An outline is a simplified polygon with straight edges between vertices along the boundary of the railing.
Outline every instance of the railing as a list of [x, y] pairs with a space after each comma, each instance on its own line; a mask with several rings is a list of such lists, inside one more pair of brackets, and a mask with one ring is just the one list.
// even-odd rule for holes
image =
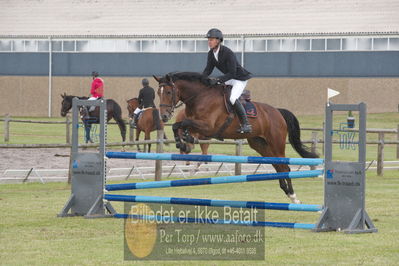
[[[65, 144], [0, 144], [0, 148], [71, 148], [71, 120], [67, 115], [65, 121], [46, 121], [28, 120], [12, 119], [10, 115], [6, 115], [5, 118], [0, 118], [0, 121], [4, 121], [4, 142], [9, 142], [10, 138], [10, 123], [25, 123], [48, 124], [65, 124], [65, 135], [66, 137]], [[385, 145], [396, 145], [396, 158], [399, 158], [399, 124], [396, 129], [380, 129], [370, 128], [365, 131], [368, 133], [378, 134], [378, 140], [374, 141], [367, 141], [366, 144], [371, 144], [378, 145], [377, 150], [377, 165], [376, 169], [379, 176], [382, 176], [384, 171], [384, 153]], [[129, 127], [129, 141], [125, 142], [119, 142], [107, 143], [107, 146], [127, 146], [151, 144], [159, 144], [160, 140], [134, 141], [134, 129]], [[200, 140], [196, 143], [221, 144], [236, 145], [236, 155], [242, 155], [242, 145], [246, 145], [248, 144], [246, 140], [235, 140], [237, 141], [229, 140], [222, 141], [214, 140]], [[312, 131], [312, 136], [310, 140], [303, 141], [303, 143], [311, 145], [311, 151], [316, 152], [317, 143], [323, 144], [324, 140], [318, 138], [318, 132], [323, 132], [323, 128], [309, 128], [303, 127], [302, 130]], [[396, 140], [394, 141], [385, 140], [386, 134], [396, 134]], [[96, 144], [81, 144], [80, 147], [96, 147]], [[172, 140], [162, 140], [162, 145], [165, 144], [176, 143]], [[240, 174], [240, 166], [236, 165], [236, 174]], [[351, 129], [345, 129], [349, 131], [357, 132], [357, 130]], [[339, 144], [339, 141], [333, 141], [333, 143]], [[117, 124], [112, 122], [109, 124]], [[165, 125], [170, 126], [170, 123]], [[161, 146], [160, 149], [164, 149]]]

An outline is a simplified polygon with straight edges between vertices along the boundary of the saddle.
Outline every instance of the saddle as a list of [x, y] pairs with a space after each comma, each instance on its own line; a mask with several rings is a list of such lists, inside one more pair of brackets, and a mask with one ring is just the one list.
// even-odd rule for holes
[[[244, 93], [240, 96], [239, 100], [243, 106], [246, 112], [247, 117], [252, 118], [256, 118], [257, 116], [257, 110], [255, 106], [251, 101], [250, 97], [244, 94], [246, 92], [242, 92]], [[234, 113], [233, 107], [229, 99], [230, 99], [231, 92], [232, 86], [230, 85], [224, 85], [223, 87], [223, 91], [224, 101], [226, 110], [230, 115], [230, 113]]]
[[[222, 85], [223, 87], [222, 94], [223, 92], [224, 101], [226, 110], [228, 114], [228, 116], [226, 120], [222, 126], [219, 129], [216, 134], [212, 137], [222, 141], [224, 140], [221, 136], [225, 129], [230, 125], [234, 118], [235, 114], [233, 108], [233, 106], [229, 100], [230, 98], [232, 86], [230, 85]], [[257, 116], [257, 111], [255, 105], [250, 101], [250, 97], [249, 97], [245, 95], [243, 96], [244, 92], [240, 97], [239, 99], [244, 108], [246, 112], [247, 117], [252, 118], [256, 118]]]

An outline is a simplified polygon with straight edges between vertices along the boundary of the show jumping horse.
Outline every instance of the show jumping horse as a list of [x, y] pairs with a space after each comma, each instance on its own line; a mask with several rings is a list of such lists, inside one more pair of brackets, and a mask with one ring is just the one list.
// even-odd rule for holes
[[[180, 154], [189, 154], [194, 148], [194, 144], [189, 142], [181, 142], [181, 138], [186, 138], [185, 134], [184, 136], [182, 130], [179, 130], [178, 135], [179, 133], [179, 137], [176, 144], [176, 148], [180, 149]], [[181, 109], [176, 116], [175, 120], [176, 124], [186, 119], [185, 109]], [[204, 144], [199, 144], [201, 149], [202, 155], [207, 155], [208, 153], [209, 145], [211, 144], [207, 144], [203, 143]], [[195, 138], [199, 140], [208, 140], [211, 138], [208, 138], [198, 133], [193, 133], [189, 132], [190, 135]], [[190, 165], [190, 161], [186, 161], [186, 165]], [[197, 162], [197, 166], [201, 166], [201, 162]], [[205, 164], [207, 163], [206, 161]]]
[[[107, 121], [108, 123], [112, 117], [116, 122], [120, 130], [122, 141], [125, 142], [126, 134], [126, 127], [125, 122], [122, 118], [122, 112], [121, 108], [118, 103], [111, 99], [106, 99], [107, 113]], [[61, 116], [65, 117], [67, 113], [71, 110], [72, 106], [72, 99], [76, 97], [81, 100], [87, 100], [89, 97], [79, 97], [70, 95], [66, 95], [66, 93], [60, 96], [63, 98], [61, 106]], [[94, 122], [88, 121], [84, 121], [82, 120], [85, 126], [86, 138], [86, 143], [91, 142], [90, 135], [91, 125], [99, 122], [99, 107], [96, 107], [94, 111], [90, 112], [90, 117], [98, 120]]]
[[[267, 104], [255, 102], [253, 102], [257, 110], [257, 118], [250, 118], [249, 120], [252, 126], [252, 133], [241, 134], [236, 132], [239, 127], [239, 121], [237, 117], [232, 115], [228, 112], [225, 104], [224, 85], [210, 86], [210, 79], [199, 73], [187, 72], [182, 72], [178, 73], [171, 73], [161, 77], [154, 77], [159, 83], [158, 93], [160, 100], [160, 107], [161, 117], [164, 122], [170, 119], [176, 105], [181, 101], [185, 104], [186, 119], [174, 125], [174, 129], [190, 130], [190, 132], [197, 132], [207, 137], [235, 139], [239, 139], [246, 138], [251, 148], [258, 152], [262, 157], [285, 157], [285, 146], [287, 134], [292, 146], [303, 158], [313, 158], [318, 157], [317, 154], [308, 151], [301, 141], [300, 136], [300, 129], [298, 120], [290, 111], [283, 109], [279, 110]], [[294, 204], [300, 202], [296, 196], [292, 184], [291, 179], [279, 179], [280, 187]], [[289, 166], [284, 164], [272, 164], [277, 172], [290, 172]], [[175, 138], [178, 138], [176, 131]]]
[[[145, 140], [150, 140], [150, 133], [156, 130], [160, 130], [164, 128], [164, 125], [160, 118], [159, 110], [155, 108], [146, 108], [141, 113], [136, 126], [136, 141], [138, 141], [141, 132], [143, 131], [145, 135]], [[135, 109], [139, 106], [138, 98], [134, 98], [127, 100], [127, 108], [129, 113], [129, 117], [132, 123], [132, 121]], [[148, 144], [148, 152], [152, 151], [151, 150], [151, 144]], [[138, 151], [141, 151], [140, 146], [137, 144]], [[164, 135], [164, 139], [167, 139], [165, 133]], [[146, 149], [144, 144], [144, 146], [144, 152]]]

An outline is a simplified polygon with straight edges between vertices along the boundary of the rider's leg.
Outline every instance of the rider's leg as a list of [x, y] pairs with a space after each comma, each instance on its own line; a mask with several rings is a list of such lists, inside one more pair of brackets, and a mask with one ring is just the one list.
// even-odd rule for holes
[[247, 83], [247, 81], [243, 81], [237, 80], [232, 79], [225, 82], [225, 84], [234, 86], [232, 88], [230, 99], [229, 99], [234, 108], [234, 110], [238, 117], [241, 125], [240, 129], [237, 130], [237, 132], [242, 133], [250, 133], [252, 132], [252, 128], [248, 121], [244, 108], [239, 100], [239, 98], [244, 90]]
[[134, 112], [132, 121], [131, 126], [132, 128], [136, 128], [138, 120], [139, 115], [141, 111], [141, 109], [137, 107]]
[[[89, 110], [87, 111], [91, 112], [95, 110], [96, 106], [90, 106]], [[99, 98], [93, 97], [91, 97], [87, 100], [96, 100]]]

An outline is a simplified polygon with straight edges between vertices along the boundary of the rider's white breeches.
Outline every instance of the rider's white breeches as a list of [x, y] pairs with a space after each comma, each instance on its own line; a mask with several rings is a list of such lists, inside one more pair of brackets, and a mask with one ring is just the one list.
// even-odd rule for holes
[[240, 97], [246, 86], [248, 81], [244, 81], [233, 79], [226, 81], [225, 84], [230, 85], [232, 86], [232, 90], [231, 92], [230, 99], [229, 99], [232, 105], [233, 104], [234, 106], [235, 101]]

